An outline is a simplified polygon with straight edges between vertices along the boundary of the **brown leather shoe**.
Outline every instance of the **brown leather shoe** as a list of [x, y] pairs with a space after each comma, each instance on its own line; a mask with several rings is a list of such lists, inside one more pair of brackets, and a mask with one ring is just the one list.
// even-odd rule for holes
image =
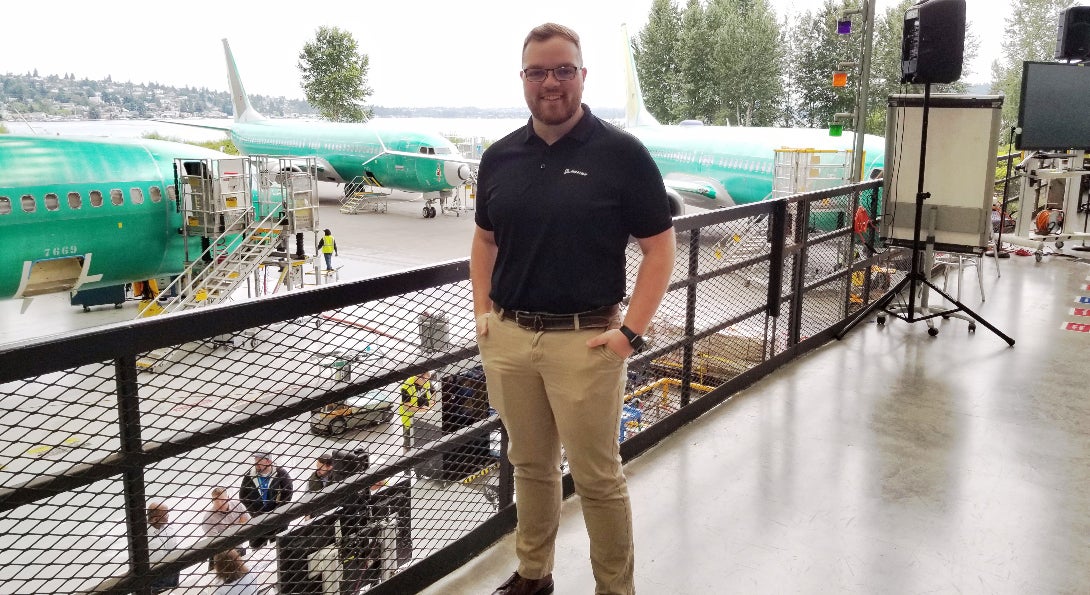
[[554, 585], [551, 573], [540, 579], [527, 579], [520, 576], [517, 571], [491, 595], [549, 595], [553, 593]]

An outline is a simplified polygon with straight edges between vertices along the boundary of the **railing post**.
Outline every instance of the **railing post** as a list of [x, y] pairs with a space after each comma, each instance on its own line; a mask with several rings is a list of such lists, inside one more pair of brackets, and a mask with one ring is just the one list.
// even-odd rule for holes
[[803, 292], [805, 284], [805, 277], [806, 263], [808, 256], [808, 236], [810, 217], [810, 201], [803, 200], [796, 203], [797, 207], [794, 225], [794, 242], [798, 248], [793, 260], [792, 296], [788, 321], [788, 335], [787, 346], [797, 345], [801, 339], [801, 331]]
[[[691, 338], [695, 336], [695, 317], [697, 298], [697, 288], [695, 282], [691, 282], [687, 285], [686, 294], [685, 336], [689, 339], [683, 348], [681, 379], [681, 390], [679, 408], [688, 405], [691, 399], [691, 385], [693, 374], [694, 343]], [[688, 254], [688, 276], [690, 281], [697, 278], [699, 270], [700, 228], [695, 228], [690, 231]]]
[[767, 298], [767, 314], [774, 318], [779, 316], [781, 312], [783, 272], [783, 256], [785, 251], [786, 233], [787, 204], [785, 198], [772, 202], [771, 223], [770, 262]]
[[[146, 509], [146, 495], [142, 468], [135, 469], [130, 467], [123, 471], [123, 482], [126, 519], [130, 558], [130, 571], [133, 576], [142, 577], [147, 576], [150, 570], [150, 558]], [[142, 452], [142, 444], [136, 360], [135, 355], [127, 355], [115, 360], [115, 369], [117, 389], [120, 445], [121, 451], [125, 456]], [[151, 595], [150, 584], [139, 591], [142, 595]]]

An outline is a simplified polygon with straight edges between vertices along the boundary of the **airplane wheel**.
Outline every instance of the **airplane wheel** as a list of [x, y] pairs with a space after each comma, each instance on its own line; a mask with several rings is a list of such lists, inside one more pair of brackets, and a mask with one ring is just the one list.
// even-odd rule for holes
[[422, 214], [423, 218], [429, 218], [429, 207], [425, 206], [422, 210]]
[[428, 207], [429, 211], [429, 218], [435, 218], [437, 214], [437, 209], [434, 207]]
[[876, 319], [876, 323], [879, 325], [884, 325], [886, 321], [886, 317], [883, 315], [879, 315]]
[[968, 326], [968, 331], [971, 333], [975, 333], [976, 329], [976, 327], [975, 323], [970, 323]]
[[937, 328], [931, 327], [930, 329], [929, 327], [927, 332], [929, 336], [933, 337], [938, 336], [939, 332]]
[[1058, 241], [1055, 243], [1055, 247], [1058, 249], [1062, 249], [1064, 245], [1064, 242], [1062, 241]]

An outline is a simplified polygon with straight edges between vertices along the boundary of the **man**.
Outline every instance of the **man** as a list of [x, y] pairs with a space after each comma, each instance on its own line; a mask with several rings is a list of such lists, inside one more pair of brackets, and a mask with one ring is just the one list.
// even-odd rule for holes
[[324, 236], [320, 238], [319, 248], [324, 258], [327, 272], [333, 270], [331, 262], [332, 257], [335, 253], [339, 256], [334, 238], [331, 234], [331, 229], [324, 229]]
[[[152, 565], [162, 562], [172, 550], [179, 548], [174, 528], [169, 522], [169, 509], [165, 503], [158, 501], [148, 503], [147, 510], [149, 558]], [[177, 587], [180, 581], [180, 572], [176, 572], [160, 577], [153, 581], [151, 588], [154, 593], [159, 593]]]
[[[597, 594], [634, 594], [631, 510], [617, 442], [626, 373], [625, 359], [643, 344], [641, 337], [664, 295], [673, 265], [675, 242], [663, 181], [648, 152], [637, 140], [593, 116], [581, 100], [585, 76], [578, 35], [564, 26], [548, 23], [533, 29], [524, 41], [522, 57], [524, 96], [532, 114], [529, 124], [492, 145], [481, 160], [470, 267], [478, 338], [490, 399], [510, 434], [508, 455], [515, 468], [518, 525], [516, 533], [517, 571], [493, 595], [552, 594], [552, 569], [561, 502], [561, 444], [565, 449], [577, 492], [581, 497]], [[619, 312], [626, 284], [625, 251], [629, 236], [635, 236], [643, 256], [626, 313]]]
[[402, 423], [404, 447], [407, 450], [412, 448], [413, 437], [412, 430], [413, 418], [416, 414], [428, 409], [433, 399], [431, 377], [431, 371], [426, 371], [420, 375], [410, 377], [402, 383], [400, 388], [401, 400], [399, 404], [398, 411]]
[[[272, 511], [291, 500], [293, 491], [292, 479], [283, 467], [275, 466], [269, 454], [261, 452], [253, 453], [254, 468], [243, 477], [239, 492], [239, 499], [253, 518]], [[275, 535], [275, 529], [262, 537], [251, 539], [251, 547], [258, 548], [265, 544], [271, 536]]]
[[320, 456], [316, 459], [316, 469], [311, 475], [308, 480], [308, 491], [313, 492], [319, 491], [341, 479], [334, 474], [334, 462], [332, 453], [327, 453]]

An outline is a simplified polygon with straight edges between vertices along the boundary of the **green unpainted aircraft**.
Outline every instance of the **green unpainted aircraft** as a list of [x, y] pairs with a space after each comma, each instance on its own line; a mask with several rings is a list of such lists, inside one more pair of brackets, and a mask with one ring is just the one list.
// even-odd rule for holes
[[196, 146], [155, 140], [0, 135], [0, 236], [5, 243], [0, 255], [0, 298], [26, 298], [47, 293], [115, 285], [180, 273], [184, 268], [184, 243], [179, 231], [182, 223], [174, 183], [174, 159], [221, 159], [233, 156]]
[[233, 125], [225, 129], [241, 152], [250, 155], [316, 156], [317, 167], [316, 178], [322, 182], [349, 183], [356, 179], [373, 180], [383, 187], [423, 193], [425, 217], [435, 217], [433, 202], [452, 195], [452, 191], [469, 181], [478, 161], [464, 158], [453, 143], [438, 133], [411, 129], [403, 126], [368, 123], [344, 123], [313, 121], [271, 120], [264, 117], [252, 107], [244, 89], [228, 40], [223, 39], [235, 116]]
[[[710, 209], [750, 203], [767, 199], [772, 195], [775, 157], [777, 149], [794, 149], [820, 151], [840, 151], [853, 149], [855, 133], [846, 133], [840, 137], [831, 137], [826, 129], [715, 126], [704, 126], [697, 122], [686, 122], [693, 125], [661, 125], [646, 109], [626, 28], [622, 27], [627, 85], [625, 129], [644, 143], [662, 173], [674, 216], [682, 213], [684, 204]], [[877, 177], [881, 173], [884, 161], [885, 141], [881, 136], [865, 135], [863, 177]]]

